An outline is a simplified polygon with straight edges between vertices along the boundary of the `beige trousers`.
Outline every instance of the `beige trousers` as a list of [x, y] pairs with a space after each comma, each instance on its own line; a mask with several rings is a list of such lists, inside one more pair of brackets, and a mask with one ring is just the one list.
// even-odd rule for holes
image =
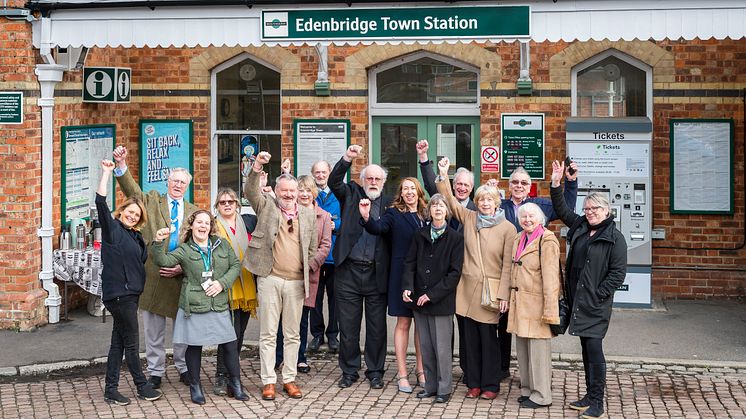
[[516, 350], [518, 362], [520, 378], [521, 396], [527, 396], [534, 402], [541, 405], [547, 405], [552, 403], [552, 393], [551, 388], [552, 374], [551, 351], [551, 339], [543, 339], [521, 338], [516, 335]]
[[279, 322], [282, 317], [284, 356], [284, 362], [282, 370], [283, 384], [295, 381], [297, 373], [298, 354], [300, 342], [300, 324], [305, 294], [303, 280], [288, 280], [271, 275], [258, 278], [258, 312], [260, 327], [259, 343], [261, 370], [260, 374], [263, 385], [270, 384], [276, 384], [277, 378], [274, 368], [276, 356], [275, 350]]

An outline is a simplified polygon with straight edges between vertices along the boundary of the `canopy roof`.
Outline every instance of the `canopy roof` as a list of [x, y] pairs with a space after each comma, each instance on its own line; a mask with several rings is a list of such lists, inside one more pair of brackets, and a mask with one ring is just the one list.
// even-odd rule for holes
[[73, 0], [65, 1], [40, 0], [28, 2], [27, 8], [41, 11], [45, 17], [34, 22], [34, 45], [70, 47], [168, 47], [278, 45], [315, 43], [319, 40], [268, 40], [262, 38], [262, 12], [277, 10], [299, 10], [402, 9], [416, 9], [426, 7], [452, 7], [526, 5], [530, 7], [530, 37], [480, 36], [461, 36], [444, 39], [425, 39], [400, 37], [384, 39], [329, 39], [320, 42], [329, 44], [442, 42], [509, 41], [530, 39], [537, 42], [550, 41], [622, 40], [705, 39], [740, 39], [746, 36], [746, 2], [742, 0], [628, 0], [624, 1], [584, 0], [551, 2], [547, 0], [521, 1], [491, 1], [437, 2], [407, 1], [389, 2], [367, 1], [284, 1], [187, 0], [133, 1], [106, 0], [94, 1]]

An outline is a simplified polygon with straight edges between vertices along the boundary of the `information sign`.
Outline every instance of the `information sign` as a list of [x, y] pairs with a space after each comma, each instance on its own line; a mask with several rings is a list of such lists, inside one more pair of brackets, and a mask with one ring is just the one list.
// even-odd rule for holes
[[313, 163], [320, 160], [326, 160], [332, 167], [343, 156], [350, 142], [350, 120], [301, 120], [294, 120], [295, 152], [295, 175], [310, 174]]
[[544, 127], [544, 114], [502, 114], [501, 121], [502, 178], [509, 178], [514, 169], [521, 166], [527, 171], [532, 179], [544, 179], [544, 140], [545, 136]]
[[[193, 122], [189, 120], [140, 120], [140, 185], [143, 192], [155, 190], [163, 194], [167, 192], [167, 180], [173, 168], [185, 168], [192, 174], [193, 162]], [[193, 185], [190, 184], [184, 196], [193, 201]]]
[[23, 92], [0, 92], [0, 124], [23, 124]]
[[101, 67], [85, 67], [83, 79], [83, 102], [102, 103], [127, 103], [130, 101], [131, 89], [131, 69], [127, 68]]

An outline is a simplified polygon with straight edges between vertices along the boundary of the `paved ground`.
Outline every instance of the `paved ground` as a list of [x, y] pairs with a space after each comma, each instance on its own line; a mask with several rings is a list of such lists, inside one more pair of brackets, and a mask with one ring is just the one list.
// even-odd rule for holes
[[[201, 407], [190, 402], [188, 389], [178, 382], [178, 375], [175, 369], [169, 367], [163, 388], [165, 397], [155, 402], [137, 401], [129, 377], [123, 377], [120, 386], [122, 393], [134, 399], [127, 407], [111, 406], [102, 401], [103, 374], [36, 381], [0, 384], [0, 418], [58, 417], [163, 417], [167, 418], [186, 417], [338, 417], [343, 418], [382, 417], [439, 417], [443, 418], [502, 417], [578, 417], [575, 412], [564, 407], [569, 402], [578, 398], [578, 390], [583, 384], [582, 365], [557, 361], [553, 375], [554, 404], [550, 407], [536, 410], [521, 409], [515, 399], [519, 396], [518, 381], [514, 368], [512, 378], [504, 381], [498, 398], [492, 401], [464, 399], [466, 388], [461, 384], [456, 386], [452, 400], [443, 406], [397, 392], [391, 358], [387, 361], [386, 386], [383, 390], [371, 390], [366, 381], [360, 381], [347, 390], [336, 387], [339, 374], [335, 360], [328, 359], [312, 359], [313, 372], [298, 379], [305, 396], [302, 400], [293, 400], [280, 395], [275, 402], [262, 401], [257, 397], [260, 389], [258, 358], [244, 356], [242, 360], [243, 382], [252, 397], [250, 401], [244, 402], [208, 394], [208, 403]], [[632, 364], [612, 364], [608, 377], [607, 412], [611, 418], [642, 418], [685, 417], [746, 418], [746, 370], [722, 369], [718, 372], [701, 368], [682, 368], [655, 366], [656, 370], [644, 369]], [[206, 357], [203, 362], [203, 383], [208, 391], [211, 387], [211, 378], [214, 373], [214, 357]], [[454, 367], [455, 379], [461, 376], [460, 368]]]
[[[563, 406], [579, 397], [578, 392], [584, 385], [577, 338], [565, 336], [554, 339], [553, 406], [535, 411], [520, 408], [515, 400], [519, 395], [517, 370], [513, 364], [513, 376], [504, 382], [498, 399], [491, 401], [464, 399], [465, 387], [457, 384], [452, 399], [447, 405], [436, 405], [396, 392], [394, 358], [388, 358], [384, 390], [371, 390], [366, 382], [358, 382], [350, 389], [339, 389], [336, 385], [339, 373], [335, 357], [324, 353], [311, 357], [312, 373], [298, 378], [305, 395], [303, 401], [291, 400], [280, 395], [275, 402], [260, 401], [259, 363], [253, 345], [257, 338], [256, 321], [250, 322], [242, 360], [243, 382], [253, 398], [247, 403], [210, 395], [207, 405], [201, 407], [190, 403], [188, 389], [178, 382], [178, 374], [173, 367], [168, 367], [163, 398], [153, 403], [137, 401], [128, 375], [123, 373], [120, 389], [134, 401], [127, 407], [111, 406], [103, 402], [103, 373], [111, 326], [78, 310], [72, 314], [72, 321], [46, 326], [33, 332], [0, 331], [0, 418], [93, 417], [334, 417], [354, 418], [363, 417], [577, 417], [576, 413]], [[604, 347], [609, 361], [607, 411], [610, 418], [712, 417], [746, 418], [746, 304], [732, 301], [703, 302], [675, 301], [657, 305], [656, 310], [615, 310]], [[209, 392], [214, 371], [214, 356], [203, 358], [203, 383]], [[454, 377], [457, 382], [462, 372], [455, 365]]]

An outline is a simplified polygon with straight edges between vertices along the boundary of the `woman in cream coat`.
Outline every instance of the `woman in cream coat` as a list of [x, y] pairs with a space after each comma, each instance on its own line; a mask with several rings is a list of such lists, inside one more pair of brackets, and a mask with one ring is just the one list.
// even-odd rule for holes
[[512, 223], [506, 221], [502, 210], [498, 208], [500, 200], [498, 192], [494, 187], [483, 185], [476, 190], [474, 201], [477, 207], [477, 211], [470, 210], [462, 206], [453, 196], [448, 178], [449, 160], [444, 158], [438, 163], [440, 176], [436, 179], [436, 186], [439, 193], [443, 195], [454, 217], [463, 225], [464, 247], [464, 261], [460, 280], [456, 292], [456, 314], [461, 317], [463, 328], [459, 333], [463, 333], [466, 343], [465, 348], [460, 348], [460, 354], [465, 360], [464, 366], [465, 382], [469, 389], [466, 394], [467, 398], [495, 399], [499, 390], [499, 379], [501, 374], [497, 327], [500, 313], [486, 309], [481, 306], [481, 298], [484, 281], [487, 280], [494, 296], [493, 301], [496, 305], [500, 281], [508, 281], [510, 276], [510, 265], [512, 245], [516, 230]]
[[523, 408], [537, 408], [549, 406], [552, 402], [551, 381], [552, 376], [551, 353], [551, 342], [552, 334], [548, 324], [559, 324], [558, 299], [560, 286], [559, 269], [559, 243], [553, 232], [544, 228], [545, 216], [540, 207], [532, 203], [527, 203], [518, 208], [518, 219], [523, 231], [516, 235], [513, 243], [511, 276], [510, 281], [502, 281], [498, 296], [501, 301], [501, 311], [507, 311], [509, 305], [507, 331], [516, 336], [516, 348], [519, 367], [521, 394], [518, 401]]

